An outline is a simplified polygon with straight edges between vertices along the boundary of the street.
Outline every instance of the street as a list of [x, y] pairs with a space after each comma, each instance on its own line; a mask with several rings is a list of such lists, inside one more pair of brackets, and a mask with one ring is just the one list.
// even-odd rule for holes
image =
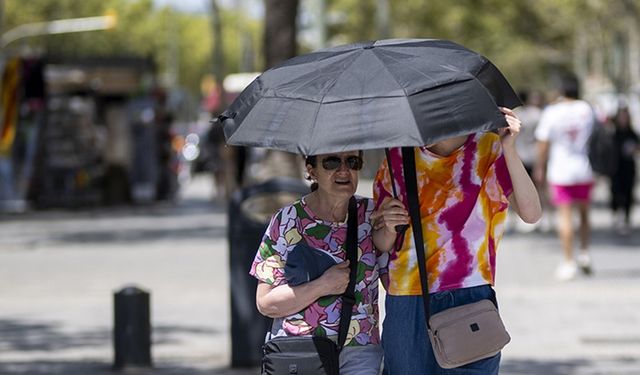
[[[113, 360], [113, 293], [124, 286], [135, 285], [151, 292], [154, 369], [149, 374], [257, 374], [257, 369], [230, 370], [230, 295], [225, 206], [210, 201], [211, 178], [199, 176], [186, 187], [176, 203], [77, 211], [44, 211], [15, 216], [0, 216], [0, 374], [109, 374]], [[610, 228], [610, 214], [604, 203], [607, 188], [599, 183], [592, 215], [594, 275], [562, 283], [554, 279], [553, 272], [560, 259], [560, 245], [554, 233], [507, 233], [501, 243], [498, 258], [497, 290], [502, 316], [513, 339], [503, 352], [501, 374], [559, 375], [640, 374], [640, 230], [640, 209], [634, 213], [635, 230], [628, 238], [617, 235]], [[371, 181], [361, 181], [359, 192], [370, 196]]]

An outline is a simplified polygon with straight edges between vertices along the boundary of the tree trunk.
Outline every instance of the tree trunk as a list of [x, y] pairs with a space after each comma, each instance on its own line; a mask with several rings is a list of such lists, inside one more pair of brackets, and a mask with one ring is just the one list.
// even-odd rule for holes
[[[267, 69], [296, 55], [297, 48], [296, 37], [296, 22], [299, 4], [299, 0], [265, 0], [265, 32], [264, 43], [265, 65]], [[262, 181], [279, 176], [302, 178], [303, 165], [300, 156], [286, 152], [269, 150], [261, 163], [259, 172], [253, 177], [258, 181]]]
[[298, 0], [265, 0], [265, 37], [264, 42], [265, 60], [266, 69], [270, 68], [279, 63], [296, 55], [297, 48], [296, 37], [296, 24], [299, 2]]
[[[216, 0], [210, 0], [211, 27], [213, 36], [212, 63], [213, 61], [211, 72], [214, 76], [217, 82], [221, 83], [224, 77], [224, 65], [223, 48], [222, 27], [219, 7]], [[225, 108], [226, 104], [224, 102], [224, 95], [220, 95], [222, 100], [221, 107]]]

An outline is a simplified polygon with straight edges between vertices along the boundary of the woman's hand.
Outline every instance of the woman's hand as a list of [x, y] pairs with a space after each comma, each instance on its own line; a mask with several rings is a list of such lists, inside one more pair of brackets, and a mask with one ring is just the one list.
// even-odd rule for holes
[[378, 209], [371, 216], [372, 223], [374, 231], [377, 231], [382, 229], [391, 234], [396, 234], [396, 225], [405, 225], [409, 224], [409, 215], [402, 202], [397, 199], [387, 197], [383, 202]]
[[501, 137], [501, 141], [503, 148], [507, 147], [511, 147], [515, 146], [515, 140], [520, 131], [522, 125], [520, 120], [511, 109], [504, 107], [500, 107], [500, 110], [505, 116], [508, 126], [504, 128], [499, 129], [499, 134]]
[[256, 292], [256, 304], [260, 313], [271, 318], [278, 318], [287, 316], [303, 310], [323, 296], [342, 294], [347, 288], [349, 281], [349, 262], [348, 260], [332, 266], [328, 269], [318, 278], [309, 282], [292, 287], [287, 284], [282, 284], [278, 286], [274, 286], [263, 282], [259, 282]]
[[349, 264], [349, 260], [346, 260], [331, 267], [324, 272], [318, 279], [320, 285], [322, 285], [325, 291], [324, 295], [338, 295], [344, 293], [348, 285], [350, 273]]
[[371, 215], [371, 219], [373, 228], [373, 241], [377, 249], [384, 252], [388, 252], [392, 249], [397, 237], [396, 226], [409, 224], [410, 220], [408, 213], [401, 201], [387, 197], [376, 211]]

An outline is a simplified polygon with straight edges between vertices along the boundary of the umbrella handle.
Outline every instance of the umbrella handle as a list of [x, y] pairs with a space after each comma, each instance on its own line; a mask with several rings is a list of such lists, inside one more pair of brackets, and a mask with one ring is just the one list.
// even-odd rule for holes
[[409, 225], [407, 224], [403, 224], [399, 225], [396, 225], [395, 227], [396, 233], [402, 235], [409, 227]]

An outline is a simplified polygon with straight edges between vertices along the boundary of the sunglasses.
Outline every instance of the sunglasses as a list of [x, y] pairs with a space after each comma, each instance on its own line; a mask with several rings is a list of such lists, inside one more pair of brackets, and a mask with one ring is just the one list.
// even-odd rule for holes
[[363, 166], [363, 159], [359, 156], [352, 155], [345, 158], [345, 159], [335, 156], [331, 156], [327, 157], [322, 160], [321, 164], [324, 169], [329, 171], [338, 169], [343, 163], [350, 169], [356, 171], [360, 170]]

